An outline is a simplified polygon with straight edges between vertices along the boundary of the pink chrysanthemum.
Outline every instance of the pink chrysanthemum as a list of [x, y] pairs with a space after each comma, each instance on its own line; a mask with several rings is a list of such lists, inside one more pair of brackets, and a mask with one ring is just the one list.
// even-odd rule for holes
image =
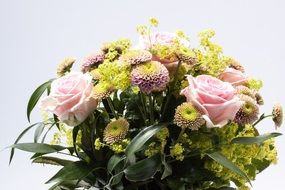
[[140, 90], [143, 92], [148, 94], [154, 91], [160, 91], [164, 89], [169, 81], [169, 74], [167, 68], [159, 62], [155, 61], [151, 61], [143, 64], [138, 65], [133, 69], [131, 74], [132, 80], [132, 84], [135, 85], [139, 86]]
[[85, 57], [83, 60], [83, 62], [81, 66], [81, 70], [84, 74], [85, 73], [89, 71], [93, 68], [95, 68], [101, 63], [104, 61], [105, 56], [103, 52], [97, 52], [99, 53], [90, 54], [90, 55]]

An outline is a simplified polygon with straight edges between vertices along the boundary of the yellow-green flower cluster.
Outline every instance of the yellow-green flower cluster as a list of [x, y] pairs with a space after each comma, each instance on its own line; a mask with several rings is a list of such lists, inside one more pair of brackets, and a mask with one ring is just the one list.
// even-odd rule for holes
[[96, 138], [95, 142], [94, 143], [95, 149], [98, 150], [99, 150], [104, 147], [108, 147], [113, 151], [114, 151], [115, 154], [118, 154], [124, 152], [127, 146], [130, 142], [130, 140], [128, 139], [124, 139], [121, 141], [117, 143], [109, 144], [111, 145], [103, 143], [100, 139], [101, 138]]
[[99, 83], [97, 84], [104, 83], [102, 84], [107, 84], [107, 86], [111, 86], [113, 89], [117, 89], [124, 90], [128, 88], [131, 84], [131, 80], [130, 75], [131, 71], [131, 67], [129, 64], [122, 62], [117, 61], [113, 62], [105, 61], [103, 64], [99, 65], [99, 66], [96, 70], [99, 76]]
[[144, 151], [145, 156], [150, 157], [160, 152], [163, 153], [166, 145], [167, 144], [167, 140], [169, 136], [169, 132], [168, 128], [164, 127], [157, 133], [155, 137], [157, 138], [159, 142], [153, 142], [149, 144], [148, 148]]
[[[256, 174], [258, 173], [258, 168], [254, 165], [254, 161], [258, 160], [258, 161], [262, 162], [265, 160], [271, 163], [276, 163], [276, 159], [277, 153], [274, 144], [274, 140], [267, 140], [261, 145], [253, 144], [249, 145], [237, 144], [232, 144], [229, 146], [221, 146], [221, 153], [229, 159], [243, 171], [248, 175], [250, 179], [254, 179]], [[215, 173], [216, 176], [226, 181], [234, 181], [239, 189], [246, 189], [248, 188], [246, 184], [248, 182], [244, 178], [224, 167], [218, 163], [212, 160], [205, 161], [205, 168]], [[220, 129], [217, 129], [217, 133], [218, 133], [222, 144], [228, 144], [233, 138], [238, 137], [252, 137], [257, 135], [256, 131], [252, 125], [247, 125], [240, 131], [237, 125], [232, 123]]]
[[223, 52], [221, 46], [211, 41], [211, 38], [214, 37], [215, 33], [213, 30], [208, 30], [204, 31], [199, 34], [200, 42], [200, 47], [194, 50], [196, 54], [197, 62], [201, 65], [199, 65], [198, 69], [201, 74], [208, 74], [213, 76], [217, 76], [224, 71], [224, 69], [228, 66], [230, 58], [228, 57], [223, 56]]
[[130, 142], [130, 141], [129, 139], [125, 139], [121, 141], [122, 142], [112, 144], [110, 145], [110, 149], [113, 150], [115, 154], [119, 154], [120, 153], [125, 152], [125, 149]]
[[176, 143], [174, 146], [170, 147], [170, 156], [176, 159], [176, 160], [183, 161], [184, 159], [184, 153], [183, 155], [184, 151], [184, 148], [182, 144], [183, 143]]
[[[50, 144], [54, 145], [58, 145], [63, 144], [68, 146], [69, 147], [73, 147], [73, 141], [72, 128], [67, 128], [63, 123], [59, 123], [59, 130], [53, 134], [53, 137], [51, 141], [50, 140]], [[76, 144], [81, 144], [82, 133], [80, 129], [79, 131], [76, 140]]]
[[263, 84], [264, 83], [260, 80], [254, 79], [250, 79], [245, 83], [245, 87], [246, 86], [251, 89], [258, 91], [262, 88]]

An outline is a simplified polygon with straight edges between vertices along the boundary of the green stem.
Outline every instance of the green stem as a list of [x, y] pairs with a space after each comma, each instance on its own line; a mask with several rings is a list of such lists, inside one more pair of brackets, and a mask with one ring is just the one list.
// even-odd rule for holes
[[185, 132], [185, 128], [182, 128], [177, 139], [174, 144], [178, 143], [181, 139], [184, 132]]
[[168, 105], [170, 101], [171, 95], [173, 94], [171, 94], [175, 88], [176, 82], [177, 84], [178, 77], [178, 73], [180, 66], [182, 62], [179, 59], [178, 64], [174, 75], [174, 79], [172, 85], [171, 85], [167, 94], [167, 98], [165, 104], [164, 104], [161, 118], [162, 122], [165, 118], [165, 116], [168, 106]]
[[115, 118], [118, 119], [118, 116], [113, 105], [112, 101], [110, 97], [108, 97], [106, 98], [109, 106]]
[[144, 113], [144, 118], [145, 122], [144, 120], [145, 124], [147, 122], [147, 118], [146, 115], [147, 117], [147, 112], [146, 107], [145, 98], [143, 94], [141, 93], [143, 92], [139, 92], [139, 97], [142, 105], [142, 109]]
[[252, 126], [254, 127], [255, 126], [264, 119], [270, 117], [274, 116], [272, 115], [268, 115], [266, 116], [262, 115]]
[[147, 97], [149, 97], [149, 101], [150, 115], [150, 124], [152, 125], [154, 122], [154, 102], [151, 94]]

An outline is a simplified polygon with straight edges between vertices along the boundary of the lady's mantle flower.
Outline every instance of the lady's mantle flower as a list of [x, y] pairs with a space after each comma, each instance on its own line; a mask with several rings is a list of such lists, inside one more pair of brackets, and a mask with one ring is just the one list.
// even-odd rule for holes
[[182, 104], [176, 108], [176, 112], [174, 117], [174, 121], [177, 125], [178, 126], [182, 128], [189, 128], [193, 130], [198, 130], [204, 123], [205, 125], [205, 121], [203, 118], [201, 113], [192, 103], [188, 102]]
[[122, 141], [125, 137], [127, 133], [129, 128], [129, 124], [127, 120], [123, 118], [120, 118], [120, 119], [113, 121], [107, 125], [104, 131], [104, 139], [103, 139], [107, 144], [111, 144]]
[[241, 95], [240, 97], [242, 101], [244, 101], [243, 105], [237, 113], [235, 117], [234, 121], [242, 125], [249, 124], [251, 124], [258, 119], [259, 109], [259, 108], [255, 100], [250, 97], [245, 95]]
[[281, 105], [279, 104], [275, 104], [273, 108], [272, 114], [273, 116], [272, 118], [275, 124], [276, 129], [277, 128], [281, 126], [283, 121], [283, 109]]
[[161, 62], [159, 62], [153, 61], [138, 65], [132, 70], [131, 74], [132, 80], [132, 84], [135, 85], [139, 86], [140, 90], [143, 92], [148, 94], [154, 91], [160, 91], [164, 89], [169, 81], [169, 75], [168, 71], [165, 66], [160, 63]]

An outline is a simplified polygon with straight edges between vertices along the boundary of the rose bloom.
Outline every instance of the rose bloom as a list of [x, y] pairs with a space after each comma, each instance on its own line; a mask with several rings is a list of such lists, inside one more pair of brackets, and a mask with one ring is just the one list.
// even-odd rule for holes
[[85, 74], [78, 72], [73, 72], [64, 76], [53, 81], [51, 85], [51, 90], [49, 96], [42, 99], [40, 103], [40, 107], [44, 110], [49, 111], [53, 113], [58, 116], [59, 120], [65, 123], [70, 126], [75, 126], [79, 124], [85, 120], [91, 112], [95, 110], [97, 106], [97, 101], [92, 96], [92, 89], [93, 87], [92, 82], [92, 78], [89, 74]]
[[222, 74], [221, 73], [219, 77], [222, 81], [232, 83], [230, 84], [237, 86], [235, 85], [240, 85], [244, 83], [245, 81], [246, 83], [247, 78], [241, 71], [231, 68], [226, 68], [224, 72]]
[[189, 74], [187, 77], [188, 78], [189, 86], [182, 90], [181, 93], [186, 97], [188, 102], [191, 102], [203, 111], [204, 115], [203, 116], [207, 123], [207, 127], [221, 127], [225, 125], [229, 120], [233, 120], [237, 112], [241, 107], [242, 103], [239, 98], [235, 96], [235, 90], [233, 86], [228, 82], [224, 82], [214, 77], [207, 75], [200, 75], [195, 78]]
[[[139, 42], [135, 49], [139, 49], [150, 50], [153, 46], [158, 45], [166, 46], [169, 47], [173, 46], [176, 40], [178, 39], [181, 46], [189, 47], [190, 45], [189, 41], [186, 40], [177, 36], [175, 33], [163, 32], [156, 32], [149, 35], [140, 36]], [[152, 61], [158, 61], [164, 64], [172, 63], [177, 61], [177, 59], [178, 58], [174, 57], [170, 60], [166, 59], [161, 59], [160, 57], [154, 56], [153, 57]]]
[[166, 46], [172, 46], [177, 38], [179, 39], [180, 44], [186, 47], [189, 47], [190, 43], [186, 40], [178, 37], [175, 33], [163, 32], [156, 32], [149, 35], [140, 36], [139, 42], [137, 46], [136, 45], [136, 49], [142, 49], [149, 50], [152, 46], [153, 45], [158, 44]]

